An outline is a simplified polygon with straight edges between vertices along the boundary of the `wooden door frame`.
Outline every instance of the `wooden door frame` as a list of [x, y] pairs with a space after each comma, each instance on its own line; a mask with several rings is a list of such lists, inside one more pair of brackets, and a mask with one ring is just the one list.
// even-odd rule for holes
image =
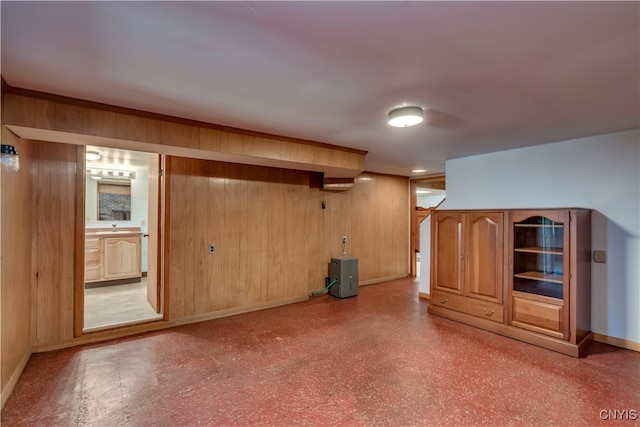
[[84, 321], [84, 294], [85, 236], [86, 172], [86, 145], [78, 145], [76, 149], [76, 184], [75, 188], [76, 194], [76, 200], [74, 224], [75, 237], [74, 264], [74, 311], [73, 315], [74, 323], [74, 331], [73, 336], [77, 338], [83, 335]]
[[[76, 154], [76, 180], [75, 184], [76, 200], [74, 224], [75, 239], [74, 248], [74, 290], [73, 337], [77, 338], [84, 335], [84, 292], [85, 288], [84, 277], [85, 231], [86, 177], [86, 144], [77, 145]], [[158, 284], [161, 290], [160, 308], [163, 315], [163, 320], [168, 320], [168, 290], [165, 284], [164, 264], [165, 256], [169, 253], [164, 242], [168, 242], [163, 233], [160, 237], [160, 249], [157, 255], [159, 259], [158, 263], [161, 267], [159, 271]], [[165, 204], [168, 199], [168, 186], [165, 186], [165, 180], [167, 165], [160, 175], [160, 183], [161, 201], [159, 205], [158, 220], [161, 230], [168, 232], [166, 217], [164, 210]], [[123, 148], [116, 148], [128, 151], [142, 151]], [[163, 155], [162, 153], [147, 151], [152, 154]]]
[[[437, 208], [437, 206], [426, 211], [419, 211], [417, 207], [417, 198], [416, 191], [418, 184], [445, 180], [445, 175], [443, 174], [433, 176], [409, 179], [410, 201], [410, 276], [414, 278], [417, 276], [417, 270], [416, 265], [417, 261], [416, 252], [419, 248], [420, 236], [419, 237], [420, 223]], [[443, 200], [438, 206], [445, 201]], [[426, 214], [422, 212], [427, 212]]]

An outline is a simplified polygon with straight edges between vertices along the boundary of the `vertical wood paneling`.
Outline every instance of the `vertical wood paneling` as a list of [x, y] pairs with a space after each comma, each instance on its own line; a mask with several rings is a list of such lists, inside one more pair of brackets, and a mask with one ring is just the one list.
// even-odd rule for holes
[[247, 285], [247, 250], [249, 242], [247, 234], [248, 220], [248, 207], [247, 192], [248, 184], [246, 178], [247, 168], [243, 166], [237, 166], [230, 164], [225, 164], [225, 174], [227, 178], [225, 182], [225, 220], [226, 224], [222, 246], [225, 275], [225, 291], [223, 295], [223, 304], [225, 308], [236, 307], [246, 301]]
[[34, 98], [17, 95], [17, 94], [6, 93], [2, 95], [5, 106], [10, 106], [10, 108], [4, 108], [2, 112], [2, 120], [4, 124], [9, 123], [21, 123], [25, 126], [36, 126], [35, 114], [34, 114], [36, 102]]
[[186, 165], [184, 161], [171, 157], [170, 183], [170, 212], [168, 218], [170, 231], [168, 240], [169, 252], [165, 260], [169, 267], [169, 314], [170, 318], [178, 318], [185, 317], [184, 302], [186, 292], [185, 287], [186, 264], [185, 249], [186, 251], [185, 238], [186, 228], [188, 219], [186, 215], [185, 205], [187, 201], [184, 189], [187, 184]]
[[57, 285], [58, 289], [57, 295], [60, 319], [59, 318], [57, 340], [68, 340], [73, 338], [74, 303], [75, 267], [75, 238], [76, 226], [75, 222], [76, 204], [76, 169], [77, 145], [67, 145], [61, 150], [60, 167], [60, 185], [57, 190], [60, 209], [60, 222], [58, 227], [60, 234], [59, 254], [68, 254], [68, 256], [58, 257], [60, 265], [60, 279]]
[[194, 226], [195, 236], [193, 237], [194, 243], [194, 258], [193, 313], [207, 313], [210, 309], [210, 303], [207, 298], [202, 298], [202, 295], [207, 295], [208, 281], [208, 260], [212, 255], [205, 257], [200, 254], [207, 254], [208, 248], [209, 222], [208, 213], [209, 205], [208, 201], [209, 197], [209, 167], [208, 162], [196, 161], [194, 167], [195, 174], [194, 191]]
[[53, 208], [56, 204], [56, 196], [55, 192], [60, 176], [55, 160], [55, 144], [38, 143], [37, 180], [34, 184], [36, 198], [35, 203], [35, 217], [37, 218], [36, 235], [33, 239], [34, 243], [36, 266], [36, 292], [34, 296], [36, 311], [36, 342], [41, 343], [55, 341], [57, 336], [59, 312], [55, 290], [55, 284], [59, 277], [59, 235], [57, 228], [60, 221], [60, 210]]
[[208, 210], [207, 221], [207, 242], [216, 245], [216, 253], [207, 257], [207, 282], [202, 286], [206, 288], [206, 292], [198, 295], [207, 300], [209, 312], [222, 309], [224, 305], [220, 290], [224, 286], [225, 280], [225, 273], [224, 248], [223, 244], [224, 240], [224, 233], [226, 229], [225, 212], [225, 205], [226, 203], [224, 195], [225, 187], [225, 164], [217, 162], [208, 162], [209, 177], [208, 182], [208, 193], [203, 193], [199, 196], [207, 199]]
[[[185, 162], [187, 167], [183, 176], [184, 182], [181, 191], [184, 197], [184, 203], [183, 208], [185, 221], [183, 242], [184, 262], [185, 269], [183, 278], [184, 282], [183, 310], [185, 316], [193, 315], [194, 311], [195, 286], [196, 274], [196, 244], [195, 240], [200, 230], [196, 228], [197, 222], [195, 205], [197, 196], [196, 191], [197, 174], [193, 174], [194, 169], [197, 173], [196, 165], [197, 160], [189, 159]], [[199, 255], [197, 259], [202, 259]]]
[[60, 131], [82, 133], [83, 131], [83, 121], [84, 109], [81, 107], [76, 105], [61, 103], [56, 103], [55, 108], [55, 129]]
[[116, 133], [116, 122], [117, 116], [115, 112], [95, 109], [87, 109], [89, 108], [83, 110], [83, 132], [84, 134], [108, 137], [115, 137]]
[[55, 102], [47, 100], [40, 99], [36, 99], [35, 102], [34, 117], [35, 115], [35, 127], [43, 129], [55, 129], [55, 116], [56, 106]]
[[35, 279], [34, 301], [35, 335], [35, 344], [42, 344], [68, 340], [73, 337], [74, 325], [73, 319], [74, 301], [73, 293], [75, 276], [75, 231], [76, 187], [76, 146], [72, 145], [41, 142], [32, 142], [36, 148], [33, 180], [34, 196], [34, 225], [33, 248]]
[[147, 134], [148, 122], [149, 120], [141, 117], [130, 115], [116, 113], [115, 122], [116, 120], [116, 138], [121, 139], [139, 141], [148, 141]]
[[199, 149], [220, 152], [227, 152], [227, 134], [221, 131], [213, 129], [203, 128], [200, 131], [200, 136]]
[[288, 259], [286, 251], [286, 237], [288, 232], [287, 221], [287, 207], [286, 194], [284, 190], [286, 184], [281, 182], [284, 178], [284, 170], [276, 170], [272, 173], [276, 182], [269, 185], [267, 190], [268, 200], [268, 209], [267, 216], [269, 225], [268, 229], [269, 253], [269, 260], [270, 264], [267, 276], [267, 301], [283, 299], [285, 294], [285, 283], [288, 278], [287, 273], [289, 269]]
[[32, 273], [31, 269], [32, 253], [32, 188], [31, 172], [33, 153], [31, 144], [19, 139], [3, 126], [2, 131], [2, 143], [14, 145], [20, 156], [20, 168], [18, 172], [9, 172], [0, 174], [0, 202], [2, 209], [0, 227], [0, 279], [2, 295], [0, 313], [1, 319], [0, 324], [1, 388], [4, 402], [14, 384], [8, 384], [10, 379], [15, 378], [31, 351], [31, 302], [32, 296], [31, 283]]
[[243, 255], [247, 261], [247, 285], [246, 302], [251, 305], [267, 301], [266, 287], [261, 285], [267, 280], [268, 254], [269, 245], [268, 238], [268, 227], [264, 227], [265, 221], [264, 216], [268, 208], [268, 201], [264, 194], [268, 186], [268, 170], [264, 168], [247, 168], [248, 172], [247, 181], [247, 187], [244, 210], [248, 213], [246, 226], [247, 238], [247, 252]]
[[[409, 203], [408, 182], [405, 178], [371, 174], [364, 174], [357, 178], [352, 194], [353, 200], [353, 248], [353, 256], [359, 257], [360, 281], [369, 281], [387, 277], [393, 277], [408, 271], [409, 265], [408, 248], [409, 226]], [[375, 233], [370, 232], [375, 229]]]

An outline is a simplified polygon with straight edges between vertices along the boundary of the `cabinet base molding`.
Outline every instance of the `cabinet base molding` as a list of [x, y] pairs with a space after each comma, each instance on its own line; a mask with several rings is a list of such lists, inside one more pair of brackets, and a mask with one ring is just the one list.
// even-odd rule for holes
[[452, 320], [471, 326], [541, 347], [574, 357], [580, 357], [580, 355], [590, 342], [592, 336], [591, 331], [579, 342], [575, 344], [559, 339], [529, 331], [501, 323], [496, 322], [459, 312], [437, 306], [429, 305], [428, 309], [428, 313]]
[[634, 341], [617, 338], [601, 334], [593, 333], [593, 340], [597, 342], [603, 343], [622, 348], [638, 352], [640, 352], [640, 343]]

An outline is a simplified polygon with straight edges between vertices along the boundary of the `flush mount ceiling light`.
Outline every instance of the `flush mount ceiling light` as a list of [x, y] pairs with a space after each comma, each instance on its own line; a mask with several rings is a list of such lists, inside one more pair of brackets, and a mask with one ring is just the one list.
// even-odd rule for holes
[[410, 171], [413, 173], [423, 173], [428, 171], [425, 169], [414, 169]]
[[407, 127], [414, 126], [420, 123], [424, 120], [424, 112], [422, 108], [417, 106], [405, 106], [392, 109], [388, 114], [388, 121], [389, 125], [396, 127]]
[[100, 155], [98, 152], [94, 151], [87, 151], [86, 154], [86, 160], [93, 161], [99, 160], [100, 159]]

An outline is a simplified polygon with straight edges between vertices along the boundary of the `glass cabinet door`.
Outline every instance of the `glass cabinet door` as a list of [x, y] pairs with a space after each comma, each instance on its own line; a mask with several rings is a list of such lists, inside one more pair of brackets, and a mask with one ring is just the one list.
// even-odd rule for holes
[[564, 224], [542, 216], [532, 216], [522, 221], [513, 223], [513, 290], [520, 292], [560, 299], [563, 299], [564, 270], [565, 264], [564, 255]]

